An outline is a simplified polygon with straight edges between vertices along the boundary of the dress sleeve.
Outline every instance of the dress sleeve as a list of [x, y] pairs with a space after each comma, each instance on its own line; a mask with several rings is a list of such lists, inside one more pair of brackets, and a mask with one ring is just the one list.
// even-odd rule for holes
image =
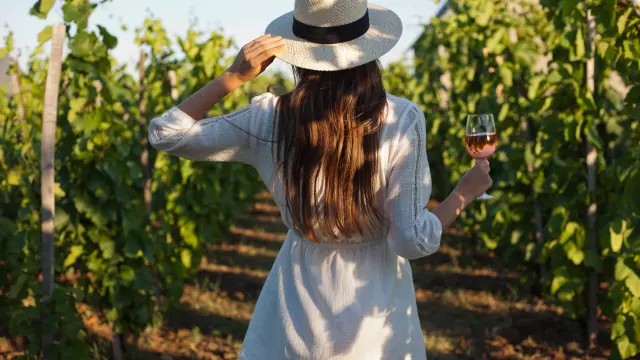
[[425, 208], [430, 196], [432, 187], [431, 176], [425, 145], [426, 129], [424, 114], [416, 105], [412, 105], [404, 114], [400, 122], [407, 124], [401, 134], [391, 162], [391, 168], [388, 177], [387, 197], [384, 206], [385, 212], [390, 222], [390, 229], [386, 239], [390, 247], [397, 255], [411, 260], [426, 256], [434, 253], [439, 249], [442, 229], [439, 219]]
[[251, 104], [233, 113], [196, 121], [177, 107], [172, 108], [159, 117], [152, 120], [149, 126], [149, 140], [151, 145], [158, 150], [176, 156], [195, 161], [215, 161], [228, 162], [235, 161], [255, 165], [261, 151], [256, 151], [259, 143], [264, 141], [264, 123], [269, 112], [271, 93], [252, 99]]

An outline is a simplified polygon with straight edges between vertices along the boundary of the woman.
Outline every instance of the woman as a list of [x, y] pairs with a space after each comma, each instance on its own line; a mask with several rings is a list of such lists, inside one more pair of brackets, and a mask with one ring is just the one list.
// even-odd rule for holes
[[[425, 208], [431, 192], [431, 178], [426, 153], [426, 134], [424, 113], [414, 103], [385, 93], [377, 60], [396, 44], [402, 32], [402, 22], [393, 12], [362, 0], [297, 0], [293, 11], [273, 21], [264, 35], [244, 46], [228, 70], [176, 107], [150, 123], [150, 143], [159, 150], [195, 161], [240, 161], [254, 166], [278, 203], [284, 222], [290, 229], [260, 295], [244, 341], [240, 359], [426, 359], [426, 354], [417, 312], [411, 269], [408, 261], [432, 254], [439, 248], [442, 229], [448, 228], [467, 204], [491, 186], [488, 162], [480, 161], [464, 176], [452, 194], [431, 212]], [[298, 86], [288, 94], [278, 97], [268, 93], [254, 98], [249, 106], [229, 115], [200, 120], [224, 96], [264, 71], [276, 56], [293, 66]]]

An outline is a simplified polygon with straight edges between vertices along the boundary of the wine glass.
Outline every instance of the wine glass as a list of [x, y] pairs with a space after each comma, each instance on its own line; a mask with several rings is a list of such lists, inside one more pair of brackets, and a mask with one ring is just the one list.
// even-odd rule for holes
[[[498, 142], [493, 114], [470, 114], [467, 118], [465, 140], [466, 148], [469, 154], [475, 159], [488, 159], [496, 150]], [[494, 197], [485, 193], [478, 197], [479, 200], [489, 200], [494, 199]]]

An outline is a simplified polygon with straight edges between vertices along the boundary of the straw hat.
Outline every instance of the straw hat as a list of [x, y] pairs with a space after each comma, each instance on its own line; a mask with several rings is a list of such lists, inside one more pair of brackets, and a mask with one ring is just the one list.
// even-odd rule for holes
[[269, 24], [266, 33], [283, 37], [287, 44], [286, 50], [276, 56], [289, 64], [304, 68], [323, 71], [334, 71], [352, 68], [377, 59], [392, 49], [399, 40], [403, 29], [401, 20], [393, 11], [377, 5], [367, 4], [367, 0], [295, 0], [294, 10], [279, 17]]

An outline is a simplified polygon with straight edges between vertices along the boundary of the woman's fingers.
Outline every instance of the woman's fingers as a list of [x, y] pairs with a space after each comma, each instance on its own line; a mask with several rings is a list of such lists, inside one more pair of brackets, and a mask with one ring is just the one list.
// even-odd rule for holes
[[276, 55], [285, 49], [286, 45], [286, 44], [282, 43], [281, 44], [277, 44], [271, 47], [267, 48], [254, 57], [252, 58], [255, 62], [260, 63], [262, 63], [268, 60]]
[[286, 46], [286, 41], [282, 38], [278, 37], [269, 39], [262, 42], [247, 52], [247, 59], [254, 59], [258, 60], [263, 61], [267, 58], [276, 54], [280, 51]]
[[488, 160], [484, 159], [479, 159], [475, 161], [476, 165], [477, 166], [479, 167], [487, 173], [491, 172], [490, 171], [490, 165]]
[[246, 58], [248, 54], [257, 46], [258, 46], [264, 41], [272, 37], [271, 36], [270, 34], [265, 34], [245, 44], [241, 49]]
[[285, 40], [280, 37], [269, 37], [258, 42], [248, 49], [246, 51], [247, 58], [255, 57], [256, 56], [274, 47], [280, 46], [285, 44]]
[[244, 50], [248, 50], [260, 43], [260, 42], [265, 40], [271, 37], [271, 35], [269, 34], [265, 34], [251, 41], [244, 46]]
[[282, 37], [277, 36], [273, 36], [269, 34], [265, 34], [255, 39], [249, 43], [245, 46], [245, 50], [248, 52], [254, 52], [256, 48], [257, 48], [267, 43], [279, 40]]

